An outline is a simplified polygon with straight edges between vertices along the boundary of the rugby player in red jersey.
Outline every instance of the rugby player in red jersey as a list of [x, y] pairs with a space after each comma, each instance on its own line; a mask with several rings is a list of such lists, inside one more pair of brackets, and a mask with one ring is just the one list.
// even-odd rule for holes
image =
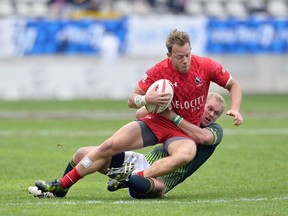
[[[145, 177], [135, 175], [137, 172], [147, 168], [156, 161], [160, 159], [169, 156], [162, 144], [158, 144], [151, 150], [143, 154], [131, 151], [126, 151], [107, 159], [106, 164], [98, 171], [103, 174], [113, 174], [114, 178], [108, 181], [107, 189], [112, 192], [124, 188], [128, 188], [130, 197], [139, 199], [148, 198], [161, 198], [171, 190], [190, 176], [204, 164], [208, 160], [222, 140], [223, 134], [223, 130], [221, 126], [215, 122], [222, 114], [224, 112], [226, 105], [224, 98], [220, 94], [213, 92], [209, 92], [205, 106], [201, 122], [201, 127], [199, 127], [190, 123], [184, 119], [179, 123], [178, 127], [191, 137], [197, 140], [197, 152], [192, 161], [170, 173], [167, 175], [155, 178], [143, 178]], [[77, 150], [64, 172], [65, 175], [77, 164], [81, 161], [83, 157], [92, 150], [99, 147], [95, 146], [85, 146], [87, 147], [82, 147]], [[33, 196], [41, 198], [48, 197], [55, 197], [51, 192], [43, 192], [35, 186], [32, 186], [27, 189]], [[160, 114], [168, 120], [171, 120], [175, 113], [169, 109]], [[137, 118], [147, 115], [148, 111], [143, 107], [136, 111]], [[127, 176], [127, 172], [133, 174], [123, 181], [117, 181], [118, 177]]]
[[73, 169], [60, 179], [53, 181], [36, 180], [35, 185], [44, 192], [52, 192], [55, 196], [60, 197], [65, 196], [69, 188], [80, 179], [85, 176], [100, 170], [107, 160], [110, 157], [124, 151], [143, 148], [162, 142], [169, 156], [161, 159], [152, 164], [149, 168], [137, 174], [146, 177], [158, 177], [169, 173], [186, 164], [192, 160], [196, 153], [196, 142], [177, 127], [180, 122], [182, 117], [194, 124], [199, 126], [202, 117], [210, 83], [213, 82], [229, 90], [231, 103], [230, 108], [226, 114], [234, 117], [234, 125], [239, 126], [243, 121], [240, 111], [240, 106], [242, 98], [242, 92], [240, 87], [234, 78], [217, 62], [209, 58], [196, 56], [191, 54], [191, 47], [189, 35], [185, 32], [174, 30], [169, 35], [166, 42], [166, 46], [168, 51], [167, 58], [157, 64], [147, 71], [144, 79], [140, 80], [128, 100], [128, 106], [131, 108], [138, 108], [143, 106], [147, 103], [159, 105], [166, 105], [170, 98], [169, 93], [157, 93], [156, 90], [145, 94], [151, 84], [159, 79], [169, 79], [174, 85], [174, 96], [172, 102], [172, 108], [175, 113], [181, 117], [174, 122], [167, 120], [159, 115], [150, 114], [140, 119], [126, 124], [94, 150], [89, 152]]

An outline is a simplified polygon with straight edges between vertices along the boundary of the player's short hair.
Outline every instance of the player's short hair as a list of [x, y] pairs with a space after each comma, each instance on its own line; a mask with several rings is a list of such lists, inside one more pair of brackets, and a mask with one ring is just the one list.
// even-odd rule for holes
[[169, 53], [172, 54], [172, 46], [175, 44], [182, 46], [187, 43], [189, 43], [190, 46], [190, 37], [188, 33], [181, 31], [179, 31], [176, 29], [171, 32], [170, 33], [166, 40], [166, 46]]
[[225, 100], [222, 95], [218, 94], [220, 93], [213, 92], [209, 92], [207, 97], [207, 101], [209, 101], [211, 99], [216, 99], [216, 101], [220, 104], [221, 108], [221, 114], [223, 113], [226, 108], [226, 104]]

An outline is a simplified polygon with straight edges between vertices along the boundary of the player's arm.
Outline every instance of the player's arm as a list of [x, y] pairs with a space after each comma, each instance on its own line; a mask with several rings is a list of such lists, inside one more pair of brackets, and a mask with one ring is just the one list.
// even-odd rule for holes
[[234, 125], [237, 126], [241, 125], [243, 121], [242, 115], [240, 113], [240, 107], [242, 99], [242, 91], [240, 86], [234, 78], [231, 78], [225, 87], [229, 92], [230, 94], [230, 98], [231, 104], [230, 108], [226, 113], [226, 115], [233, 116], [234, 118]]
[[137, 85], [134, 90], [132, 94], [129, 96], [128, 101], [128, 106], [131, 108], [139, 108], [145, 106], [147, 103], [156, 105], [163, 106], [168, 103], [170, 98], [170, 94], [166, 92], [162, 93], [158, 93], [157, 90], [158, 86], [155, 86], [153, 90], [146, 94], [145, 93], [140, 87], [141, 86]]
[[192, 124], [184, 119], [183, 119], [178, 126], [183, 132], [194, 139], [196, 143], [204, 145], [212, 145], [214, 142], [214, 136], [211, 131], [205, 128], [201, 128], [193, 124]]
[[131, 108], [139, 108], [146, 105], [147, 102], [146, 101], [145, 94], [139, 86], [140, 85], [137, 85], [134, 90], [132, 94], [129, 96], [128, 101], [128, 106]]
[[138, 109], [135, 114], [136, 118], [138, 118], [138, 119], [147, 115], [148, 113], [149, 115], [149, 111], [144, 107], [142, 107]]
[[168, 110], [168, 109], [163, 112], [160, 115], [167, 119], [171, 121], [177, 126], [186, 134], [195, 140], [196, 143], [204, 145], [212, 145], [214, 142], [214, 137], [213, 133], [209, 130], [205, 128], [201, 128], [187, 121], [183, 118], [175, 113], [173, 110]]
[[[209, 130], [205, 128], [201, 128], [187, 121], [181, 117], [179, 115], [179, 123], [177, 126], [186, 134], [195, 140], [197, 143], [205, 145], [212, 145], [214, 142], [214, 137], [213, 133]], [[163, 112], [160, 115], [169, 120], [173, 121], [173, 117], [177, 114], [173, 111], [168, 109]], [[145, 109], [147, 108], [143, 107], [139, 109], [138, 109], [135, 114], [136, 118], [140, 118], [145, 116], [150, 113]]]

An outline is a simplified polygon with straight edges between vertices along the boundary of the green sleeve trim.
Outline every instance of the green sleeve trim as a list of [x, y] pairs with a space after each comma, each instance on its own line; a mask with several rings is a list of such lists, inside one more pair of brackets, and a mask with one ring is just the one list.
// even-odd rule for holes
[[222, 141], [223, 133], [223, 128], [217, 123], [212, 123], [212, 124], [206, 127], [206, 129], [207, 129], [213, 134], [214, 138], [212, 145], [216, 146], [217, 145]]

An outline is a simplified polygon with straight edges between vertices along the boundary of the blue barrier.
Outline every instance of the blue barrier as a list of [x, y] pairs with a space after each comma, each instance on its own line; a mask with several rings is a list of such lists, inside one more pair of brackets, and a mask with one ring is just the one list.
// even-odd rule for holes
[[[126, 28], [126, 19], [124, 18], [117, 20], [49, 20], [45, 19], [39, 20], [28, 20], [25, 27], [24, 35], [29, 32], [31, 33], [29, 39], [32, 40], [31, 46], [25, 47], [23, 54], [26, 55], [49, 54], [89, 54], [98, 55], [101, 50], [101, 42], [107, 33], [112, 34], [119, 40], [119, 54], [123, 53], [125, 49]], [[27, 37], [22, 35], [23, 38]]]
[[266, 19], [262, 19], [251, 17], [246, 20], [240, 20], [234, 19], [224, 20], [210, 19], [207, 24], [207, 41], [205, 49], [207, 53], [221, 54], [230, 53], [242, 54], [249, 53], [251, 54], [256, 53], [288, 53], [288, 20]]
[[[141, 26], [134, 27], [133, 35], [128, 29], [132, 29], [131, 23], [128, 19], [132, 21], [133, 17], [116, 19], [117, 20], [99, 20], [95, 19], [77, 20], [51, 20], [47, 19], [29, 20], [25, 20], [19, 25], [15, 35], [15, 46], [17, 49], [17, 54], [26, 55], [61, 54], [74, 55], [72, 54], [100, 55], [104, 39], [108, 33], [113, 35], [119, 43], [118, 54], [126, 54], [128, 50], [133, 50], [132, 46], [138, 43], [137, 32], [138, 30], [140, 35], [142, 30]], [[288, 53], [288, 20], [272, 19], [262, 19], [251, 17], [244, 20], [232, 18], [226, 20], [222, 20], [210, 18], [206, 21], [196, 28], [191, 28], [202, 32], [202, 35], [207, 35], [207, 40], [203, 39], [197, 50], [204, 50], [204, 52], [214, 54], [220, 54], [231, 53], [235, 54], [284, 53]], [[167, 29], [167, 26], [175, 26], [173, 18], [168, 17], [163, 25], [163, 29]], [[149, 21], [144, 17], [138, 22], [144, 25], [148, 36], [149, 30], [149, 26], [144, 23]], [[142, 37], [141, 45], [149, 44], [151, 38], [148, 37], [146, 42]], [[128, 44], [126, 41], [133, 36], [133, 43]], [[191, 17], [186, 18], [191, 22]], [[156, 31], [152, 27], [151, 31]], [[171, 22], [171, 25], [165, 24]], [[192, 33], [191, 38], [194, 38]]]

